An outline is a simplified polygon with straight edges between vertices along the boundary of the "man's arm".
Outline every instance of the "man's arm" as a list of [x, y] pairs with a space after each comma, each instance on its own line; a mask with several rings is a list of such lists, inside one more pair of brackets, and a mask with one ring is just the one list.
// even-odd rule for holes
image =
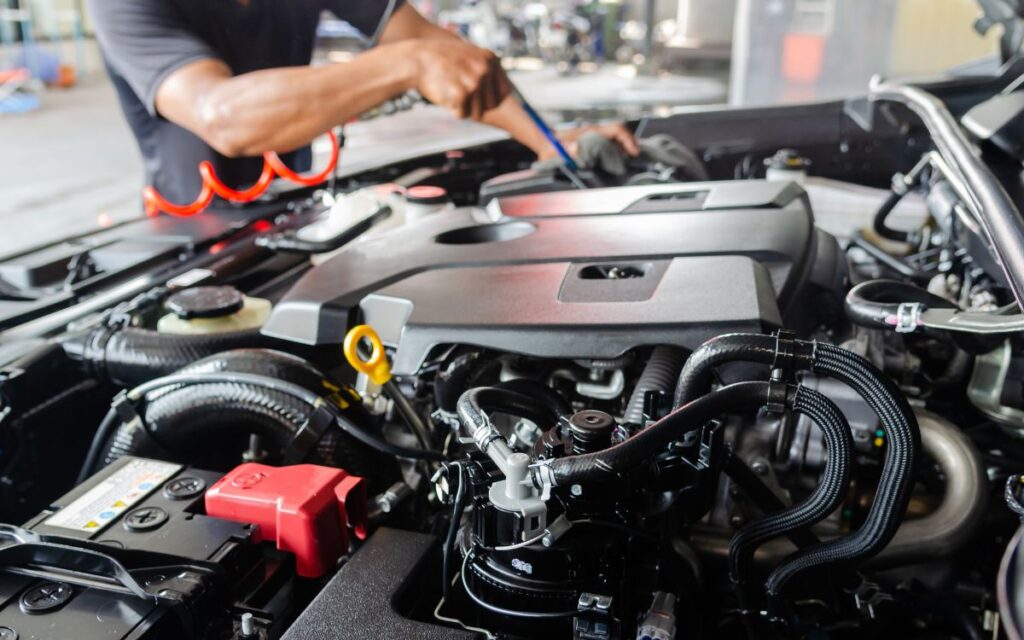
[[[558, 154], [514, 97], [509, 94], [510, 86], [503, 70], [498, 68], [488, 89], [493, 107], [481, 114], [477, 111], [454, 112], [460, 117], [471, 117], [484, 123], [508, 131], [513, 138], [529, 148], [543, 160]], [[396, 13], [389, 23], [381, 38], [382, 44], [408, 39], [437, 39], [450, 42], [463, 42], [458, 36], [433, 24], [413, 9]], [[571, 151], [576, 141], [583, 133], [593, 131], [617, 142], [627, 154], [634, 156], [639, 153], [639, 148], [631, 132], [620, 123], [582, 127], [558, 135]]]
[[[347, 63], [322, 66], [270, 69], [233, 76], [227, 65], [197, 44], [195, 58], [163, 76], [154, 90], [152, 105], [159, 114], [194, 133], [225, 156], [255, 156], [270, 150], [285, 152], [301, 147], [325, 131], [413, 88], [431, 102], [451, 110], [457, 117], [476, 119], [507, 130], [511, 135], [543, 157], [554, 152], [517, 103], [508, 96], [509, 84], [494, 53], [474, 46], [425, 20], [411, 5], [403, 4], [391, 17], [382, 32], [380, 45]], [[114, 32], [109, 41], [125, 35]]]
[[334, 64], [321, 67], [298, 67], [264, 70], [233, 76], [226, 64], [216, 59], [206, 59], [186, 65], [169, 76], [157, 90], [155, 107], [162, 116], [191, 131], [223, 155], [230, 157], [259, 155], [266, 151], [289, 151], [303, 146], [325, 131], [407, 90], [414, 72], [411, 60], [394, 60], [389, 49], [377, 49], [364, 54], [347, 64]]
[[382, 44], [346, 63], [312, 67], [294, 67], [259, 71], [233, 76], [225, 63], [213, 58], [189, 63], [169, 75], [158, 88], [155, 103], [159, 114], [196, 134], [216, 150], [229, 157], [258, 155], [268, 150], [287, 151], [303, 146], [323, 132], [415, 87], [432, 101], [448, 107], [463, 117], [480, 117], [503, 96], [493, 81], [496, 56], [460, 40], [417, 39], [414, 34], [423, 20], [411, 5], [402, 5], [383, 30]]

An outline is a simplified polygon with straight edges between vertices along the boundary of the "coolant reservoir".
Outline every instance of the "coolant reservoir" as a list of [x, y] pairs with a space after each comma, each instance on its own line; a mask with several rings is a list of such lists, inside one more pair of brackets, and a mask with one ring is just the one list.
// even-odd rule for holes
[[156, 327], [160, 333], [183, 335], [197, 335], [259, 329], [269, 316], [273, 306], [269, 300], [244, 296], [239, 290], [229, 286], [209, 287], [195, 287], [178, 292], [167, 298], [166, 307], [171, 312], [160, 318]]

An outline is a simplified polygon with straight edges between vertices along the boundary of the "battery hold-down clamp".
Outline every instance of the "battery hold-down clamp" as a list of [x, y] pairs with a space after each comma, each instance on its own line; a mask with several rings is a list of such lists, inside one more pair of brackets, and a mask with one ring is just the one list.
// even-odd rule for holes
[[237, 467], [214, 484], [205, 494], [205, 507], [209, 516], [237, 522], [257, 524], [256, 539], [275, 543], [278, 549], [295, 555], [298, 576], [313, 578], [320, 577], [333, 570], [339, 559], [349, 551], [349, 531], [359, 540], [366, 539], [367, 501], [364, 480], [339, 469], [307, 464], [282, 467], [273, 467], [256, 463], [247, 463]]

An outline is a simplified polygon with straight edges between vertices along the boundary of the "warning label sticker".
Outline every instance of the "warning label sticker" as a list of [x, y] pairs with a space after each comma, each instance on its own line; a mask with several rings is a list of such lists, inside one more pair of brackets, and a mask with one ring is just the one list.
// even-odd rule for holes
[[181, 469], [181, 465], [153, 460], [141, 460], [132, 461], [64, 508], [45, 521], [45, 525], [89, 532], [96, 532], [104, 528], [124, 512], [137, 503]]

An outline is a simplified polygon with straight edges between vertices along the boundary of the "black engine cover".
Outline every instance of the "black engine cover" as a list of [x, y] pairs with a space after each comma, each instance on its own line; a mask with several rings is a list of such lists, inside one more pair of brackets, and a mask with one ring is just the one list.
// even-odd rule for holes
[[747, 181], [662, 185], [547, 193], [492, 200], [486, 209], [464, 208], [428, 217], [388, 232], [364, 238], [304, 276], [278, 305], [264, 328], [264, 334], [304, 344], [338, 344], [355, 321], [374, 325], [386, 345], [396, 348], [393, 370], [398, 375], [412, 374], [441, 346], [464, 344], [547, 358], [613, 358], [639, 345], [671, 344], [693, 349], [712, 336], [734, 331], [764, 331], [780, 326], [801, 305], [802, 293], [811, 281], [831, 290], [846, 271], [834, 238], [816, 230], [806, 194], [796, 183]]

